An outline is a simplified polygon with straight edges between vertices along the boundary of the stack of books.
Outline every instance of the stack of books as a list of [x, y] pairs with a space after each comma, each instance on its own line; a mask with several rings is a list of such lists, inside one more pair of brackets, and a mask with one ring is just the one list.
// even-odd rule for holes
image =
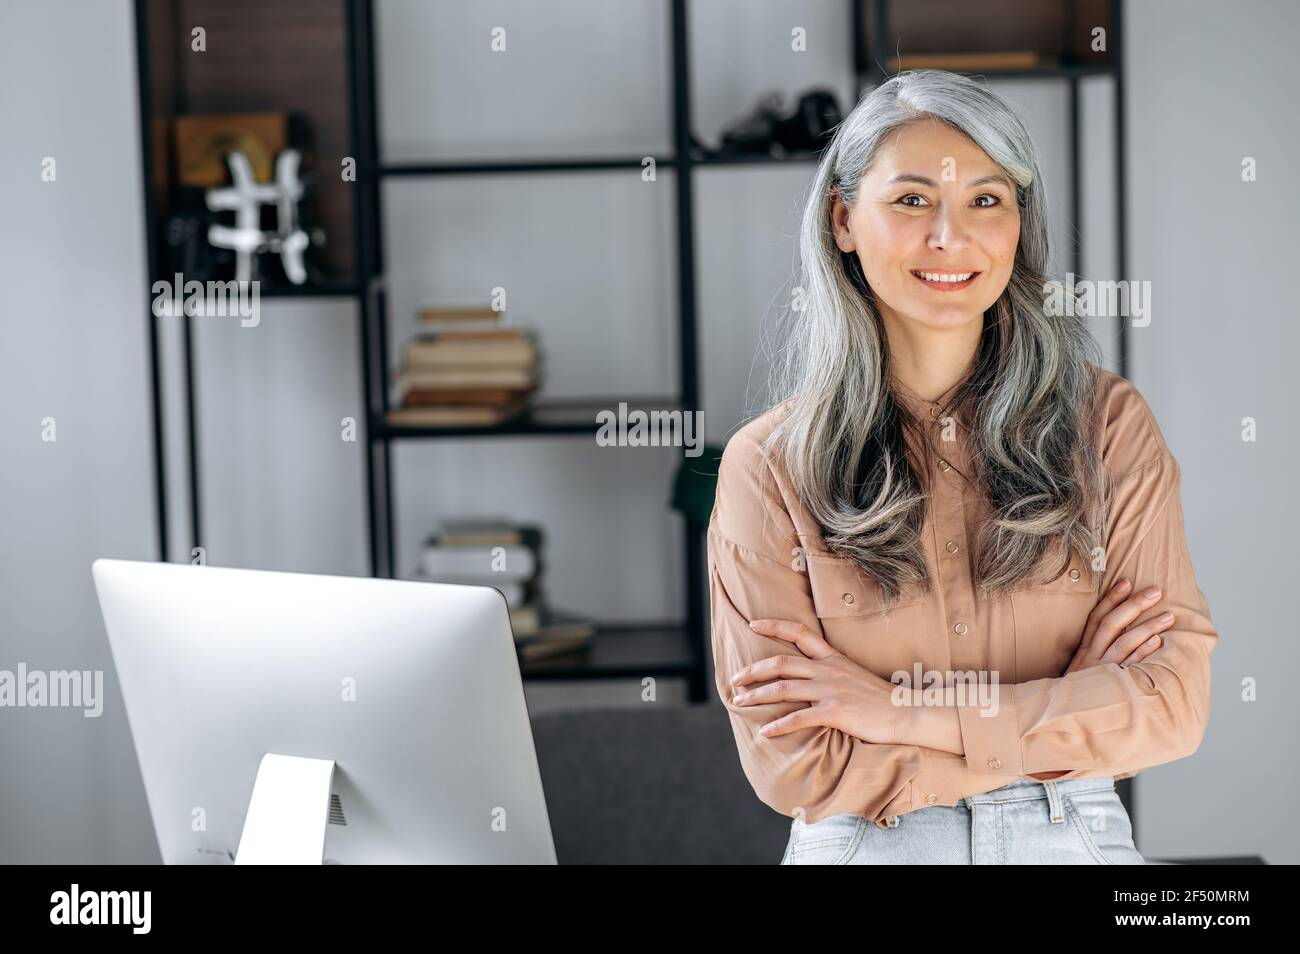
[[501, 591], [509, 607], [510, 619], [521, 663], [587, 652], [596, 631], [591, 621], [550, 607], [542, 594], [542, 533], [538, 526], [515, 524], [503, 518], [468, 518], [443, 521], [427, 539], [414, 577], [419, 580], [492, 586]]
[[486, 308], [452, 308], [426, 307], [419, 314], [422, 332], [408, 343], [395, 379], [399, 405], [388, 413], [389, 424], [425, 426], [489, 426], [503, 422], [525, 410], [531, 395], [539, 387], [539, 357], [534, 336], [528, 329], [503, 323], [504, 312]]

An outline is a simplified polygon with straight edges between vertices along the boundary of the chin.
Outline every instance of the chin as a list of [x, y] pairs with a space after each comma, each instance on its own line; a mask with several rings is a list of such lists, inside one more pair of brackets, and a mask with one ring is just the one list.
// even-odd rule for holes
[[986, 309], [970, 306], [964, 308], [955, 306], [939, 309], [932, 308], [913, 312], [913, 320], [925, 327], [940, 330], [962, 327], [974, 321], [982, 321], [983, 316]]

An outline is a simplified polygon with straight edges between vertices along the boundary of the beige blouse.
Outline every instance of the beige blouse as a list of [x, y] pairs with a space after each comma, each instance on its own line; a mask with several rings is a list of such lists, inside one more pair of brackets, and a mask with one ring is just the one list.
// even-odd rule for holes
[[[956, 388], [930, 403], [901, 387], [895, 391], [921, 420], [930, 420], [929, 504], [923, 537], [933, 588], [928, 598], [914, 584], [885, 618], [878, 585], [824, 546], [817, 526], [793, 494], [777, 463], [766, 458], [759, 446], [785, 408], [781, 404], [743, 426], [726, 444], [707, 539], [716, 688], [729, 711], [743, 769], [759, 798], [771, 808], [811, 823], [847, 811], [876, 822], [934, 804], [955, 805], [962, 797], [992, 790], [1019, 778], [1056, 779], [1110, 775], [1121, 779], [1196, 751], [1210, 714], [1210, 655], [1218, 640], [1207, 602], [1196, 582], [1184, 534], [1179, 468], [1142, 396], [1124, 377], [1102, 370], [1099, 397], [1105, 404], [1101, 457], [1115, 483], [1100, 583], [1076, 554], [1067, 573], [1047, 585], [1029, 585], [995, 600], [977, 599], [967, 555], [977, 527], [989, 514], [987, 499], [974, 490], [961, 420], [944, 427], [938, 411]], [[875, 744], [825, 726], [764, 738], [759, 727], [808, 703], [789, 702], [736, 707], [729, 680], [737, 670], [762, 658], [799, 652], [790, 642], [753, 632], [747, 623], [760, 617], [801, 621], [838, 650], [884, 679], [902, 670], [997, 673], [996, 707], [971, 695], [958, 704], [964, 756], [910, 744]], [[1127, 576], [1135, 594], [1154, 584], [1164, 592], [1140, 620], [1169, 610], [1176, 618], [1157, 651], [1125, 669], [1112, 662], [1063, 674], [1080, 642], [1088, 616], [1104, 592]]]

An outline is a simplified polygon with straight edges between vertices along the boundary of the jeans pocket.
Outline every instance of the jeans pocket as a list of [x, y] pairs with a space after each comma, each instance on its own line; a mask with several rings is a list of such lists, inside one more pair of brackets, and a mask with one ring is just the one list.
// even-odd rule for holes
[[863, 816], [853, 813], [841, 813], [811, 824], [802, 822], [798, 817], [792, 821], [790, 838], [781, 864], [846, 864], [861, 842], [867, 821]]
[[1146, 864], [1133, 843], [1131, 822], [1117, 791], [1110, 788], [1061, 795], [1068, 821], [1088, 853], [1099, 864]]

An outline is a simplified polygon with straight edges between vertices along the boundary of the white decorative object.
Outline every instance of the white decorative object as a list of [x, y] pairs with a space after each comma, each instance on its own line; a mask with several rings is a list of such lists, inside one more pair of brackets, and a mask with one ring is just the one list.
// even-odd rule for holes
[[[236, 219], [234, 227], [214, 223], [209, 229], [208, 240], [214, 247], [229, 248], [236, 252], [236, 281], [245, 282], [251, 280], [253, 255], [265, 252], [278, 252], [290, 283], [301, 284], [307, 280], [302, 256], [310, 241], [298, 224], [297, 205], [303, 194], [303, 187], [299, 176], [300, 152], [289, 148], [276, 157], [275, 183], [263, 184], [255, 181], [248, 158], [241, 151], [232, 151], [227, 158], [233, 185], [209, 190], [205, 197], [208, 208], [214, 211], [235, 211]], [[267, 232], [260, 228], [261, 206], [272, 203], [277, 207], [277, 232]]]

